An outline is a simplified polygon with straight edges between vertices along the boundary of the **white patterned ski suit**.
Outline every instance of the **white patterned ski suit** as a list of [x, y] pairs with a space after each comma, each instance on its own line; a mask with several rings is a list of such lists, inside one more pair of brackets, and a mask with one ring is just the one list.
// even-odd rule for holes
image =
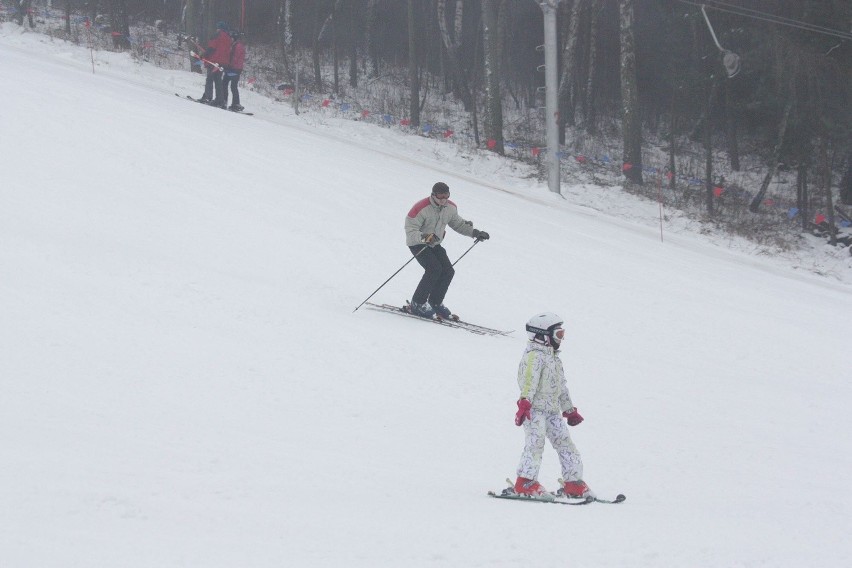
[[569, 394], [561, 360], [553, 348], [530, 340], [519, 365], [518, 378], [521, 398], [527, 398], [531, 403], [531, 418], [524, 422], [525, 445], [517, 471], [519, 477], [536, 480], [539, 472], [546, 437], [557, 452], [561, 465], [563, 480], [568, 481], [582, 480], [583, 468], [581, 457], [571, 438], [563, 412], [571, 412], [574, 408]]

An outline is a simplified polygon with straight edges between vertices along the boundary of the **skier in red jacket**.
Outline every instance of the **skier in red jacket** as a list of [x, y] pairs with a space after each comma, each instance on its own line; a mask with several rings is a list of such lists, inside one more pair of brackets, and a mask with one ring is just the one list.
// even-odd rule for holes
[[[227, 31], [228, 27], [225, 22], [221, 21], [217, 23], [217, 34], [209, 41], [203, 57], [211, 63], [205, 63], [207, 74], [204, 93], [200, 101], [224, 108], [224, 101], [222, 80], [224, 67], [229, 63], [231, 39]], [[215, 100], [213, 97], [215, 86]]]
[[232, 40], [229, 50], [229, 61], [225, 67], [223, 79], [223, 105], [227, 107], [228, 97], [228, 89], [229, 85], [233, 96], [232, 103], [229, 109], [235, 111], [241, 111], [245, 108], [240, 104], [240, 99], [238, 87], [239, 79], [245, 63], [246, 50], [241, 38], [242, 34], [237, 31], [231, 31], [230, 35]]

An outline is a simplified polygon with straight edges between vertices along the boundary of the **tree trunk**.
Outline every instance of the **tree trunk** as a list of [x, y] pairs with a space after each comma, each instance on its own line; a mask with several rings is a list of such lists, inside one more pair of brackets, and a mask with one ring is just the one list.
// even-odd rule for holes
[[712, 137], [711, 106], [715, 84], [706, 95], [704, 100], [705, 108], [705, 123], [703, 131], [704, 132], [705, 162], [705, 199], [707, 214], [712, 217], [715, 213], [714, 208], [714, 194], [713, 171], [712, 148]]
[[[484, 119], [484, 125], [485, 137], [488, 142], [490, 149], [499, 154], [504, 154], [503, 126], [503, 117], [500, 85], [501, 81], [501, 65], [502, 39], [500, 33], [500, 16], [502, 11], [505, 18], [505, 0], [482, 0], [484, 57], [486, 100]], [[495, 141], [492, 147], [490, 140]]]
[[442, 40], [447, 53], [447, 65], [453, 81], [455, 94], [461, 101], [466, 111], [471, 112], [473, 108], [473, 98], [466, 75], [462, 67], [460, 58], [464, 0], [456, 0], [456, 12], [454, 16], [454, 33], [452, 37], [448, 28], [446, 14], [446, 6], [447, 0], [438, 0], [437, 5], [438, 21], [441, 33]]
[[623, 171], [628, 180], [639, 185], [643, 183], [642, 171], [641, 126], [641, 118], [638, 103], [635, 44], [633, 30], [633, 0], [619, 0], [620, 14], [620, 64], [621, 82], [623, 145]]
[[597, 109], [595, 102], [595, 81], [594, 79], [597, 74], [597, 40], [601, 10], [603, 9], [602, 0], [593, 0], [593, 4], [591, 8], [591, 15], [588, 46], [588, 59], [587, 76], [585, 90], [584, 126], [587, 133], [593, 133], [596, 131]]
[[337, 16], [339, 12], [340, 4], [340, 0], [335, 3], [331, 16], [332, 55], [333, 59], [333, 71], [334, 93], [339, 96], [339, 49]]
[[846, 162], [846, 169], [841, 179], [840, 186], [840, 199], [843, 204], [852, 205], [852, 151], [847, 155]]
[[378, 22], [378, 17], [377, 8], [378, 0], [369, 0], [366, 9], [366, 31], [365, 29], [369, 75], [374, 78], [379, 76], [379, 60], [378, 51], [376, 43], [376, 29]]
[[216, 0], [199, 0], [199, 9], [201, 16], [200, 22], [201, 26], [198, 34], [199, 41], [202, 46], [206, 46], [209, 39], [216, 28], [216, 20], [214, 6]]
[[350, 11], [349, 16], [350, 25], [348, 29], [349, 45], [349, 74], [350, 78], [349, 83], [352, 88], [357, 88], [358, 84], [358, 58], [357, 60], [358, 31], [356, 28], [357, 11], [356, 0], [349, 0]]
[[736, 120], [733, 114], [731, 99], [730, 86], [727, 79], [723, 78], [725, 93], [724, 101], [725, 109], [725, 128], [727, 148], [731, 169], [734, 171], [740, 171], [740, 166]]
[[[99, 0], [91, 0], [88, 4], [87, 8], [89, 9], [88, 14], [90, 22], [93, 26], [95, 23], [95, 21], [98, 14]], [[192, 2], [192, 0], [187, 0], [188, 3]], [[187, 32], [191, 34], [193, 32]]]
[[769, 185], [777, 170], [788, 127], [789, 120], [795, 101], [795, 96], [791, 90], [779, 125], [777, 141], [771, 160], [772, 160], [758, 192], [750, 203], [749, 209], [753, 214], [758, 211], [768, 189]]
[[71, 30], [71, 0], [65, 0], [65, 29], [66, 33], [70, 38]]
[[676, 186], [677, 168], [676, 169], [677, 135], [676, 136], [678, 121], [676, 111], [676, 103], [679, 87], [673, 85], [670, 112], [670, 125], [669, 148], [669, 164], [668, 168], [669, 180], [669, 189], [674, 190]]
[[831, 161], [829, 158], [829, 142], [826, 134], [824, 132], [820, 139], [820, 165], [822, 184], [826, 206], [826, 215], [829, 226], [830, 238], [830, 244], [836, 247], [837, 241], [837, 230], [835, 222], [833, 199], [831, 189], [832, 174], [831, 165]]
[[422, 17], [422, 10], [420, 4], [420, 0], [408, 0], [409, 70], [410, 106], [409, 104], [410, 123], [412, 127], [420, 127], [420, 74], [418, 36], [418, 32]]
[[[184, 27], [183, 31], [185, 35], [190, 37], [200, 43], [200, 25], [201, 21], [200, 12], [200, 8], [201, 0], [187, 0], [184, 10]], [[190, 70], [198, 73], [202, 73], [202, 67], [194, 64], [195, 60], [191, 55], [187, 54], [190, 65]], [[191, 49], [197, 49], [193, 45]]]
[[19, 0], [16, 4], [17, 11], [16, 18], [18, 25], [23, 26], [24, 15], [26, 15], [28, 20], [29, 26], [33, 29], [34, 24], [31, 7], [32, 7], [32, 0]]
[[317, 92], [322, 93], [324, 89], [321, 73], [320, 56], [320, 41], [325, 28], [325, 19], [323, 15], [322, 2], [316, 2], [314, 6], [314, 30], [312, 46], [312, 55], [314, 71], [314, 80]]
[[559, 111], [558, 124], [559, 144], [565, 144], [565, 129], [567, 125], [574, 125], [575, 96], [574, 96], [577, 71], [577, 48], [581, 7], [583, 0], [573, 0], [573, 5], [570, 10], [570, 15], [565, 23], [565, 29], [564, 46], [562, 54], [562, 65], [558, 91], [558, 103]]
[[[481, 143], [478, 120], [477, 98], [471, 95], [471, 111], [475, 145], [479, 147]], [[481, 17], [477, 23], [476, 34], [474, 45], [473, 68], [476, 71], [480, 66], [480, 47], [482, 44], [479, 37], [479, 30], [482, 23]], [[477, 74], [474, 70], [473, 76], [471, 79], [472, 83], [471, 92], [478, 92]]]
[[129, 23], [126, 0], [111, 0], [110, 9], [111, 30], [114, 48], [122, 50], [130, 48], [129, 31]]
[[808, 168], [804, 163], [800, 163], [797, 168], [797, 177], [796, 181], [797, 197], [797, 207], [802, 229], [807, 230], [810, 222], [809, 207], [809, 200], [807, 180], [807, 174]]
[[293, 81], [293, 75], [290, 63], [290, 56], [293, 38], [292, 33], [292, 27], [291, 4], [290, 0], [280, 0], [279, 5], [279, 11], [277, 21], [278, 35], [284, 70], [284, 76], [289, 81]]

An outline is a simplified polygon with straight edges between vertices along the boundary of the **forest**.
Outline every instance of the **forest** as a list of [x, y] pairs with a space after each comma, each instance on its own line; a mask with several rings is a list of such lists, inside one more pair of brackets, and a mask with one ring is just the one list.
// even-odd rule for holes
[[[795, 183], [795, 217], [802, 230], [820, 230], [833, 242], [839, 226], [849, 225], [842, 206], [852, 203], [852, 1], [846, 0], [320, 0], [91, 0], [58, 0], [68, 15], [67, 32], [71, 32], [71, 13], [106, 21], [116, 49], [132, 48], [132, 27], [142, 21], [171, 36], [209, 37], [220, 20], [242, 33], [251, 51], [263, 55], [270, 81], [299, 88], [299, 92], [353, 96], [367, 82], [395, 80], [405, 106], [393, 109], [413, 127], [443, 112], [441, 105], [455, 105], [477, 147], [503, 154], [519, 140], [543, 145], [544, 64], [544, 13], [555, 10], [558, 54], [558, 111], [556, 117], [560, 148], [590, 148], [590, 142], [607, 137], [620, 140], [619, 163], [625, 184], [641, 193], [658, 174], [673, 190], [684, 175], [702, 180], [691, 204], [704, 218], [721, 220], [719, 194], [726, 190], [726, 209], [747, 226], [759, 219], [771, 184], [782, 173]], [[750, 187], [726, 187], [725, 175], [749, 167], [757, 174]], [[652, 150], [667, 155], [663, 169], [647, 168], [646, 154]], [[692, 171], [684, 172], [683, 154], [689, 153]]]

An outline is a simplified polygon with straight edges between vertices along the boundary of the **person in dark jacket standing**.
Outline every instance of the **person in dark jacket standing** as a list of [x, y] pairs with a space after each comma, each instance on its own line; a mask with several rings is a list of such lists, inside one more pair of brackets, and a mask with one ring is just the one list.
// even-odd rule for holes
[[[216, 106], [223, 107], [224, 101], [222, 79], [224, 67], [229, 63], [231, 39], [227, 31], [228, 25], [220, 20], [217, 24], [217, 34], [209, 41], [203, 57], [211, 63], [205, 63], [207, 74], [204, 93], [200, 101]], [[214, 94], [215, 87], [215, 99]]]
[[232, 39], [229, 61], [225, 68], [223, 78], [223, 104], [227, 107], [229, 85], [233, 96], [230, 110], [241, 111], [245, 108], [240, 103], [240, 99], [238, 87], [240, 76], [244, 66], [246, 53], [245, 46], [241, 39], [241, 33], [237, 31], [232, 31], [230, 35]]
[[482, 241], [489, 239], [489, 234], [474, 228], [472, 222], [466, 220], [458, 215], [456, 204], [449, 200], [450, 191], [447, 183], [437, 182], [433, 186], [431, 195], [415, 204], [408, 213], [405, 220], [406, 243], [412, 253], [425, 271], [412, 297], [410, 309], [412, 314], [427, 318], [437, 315], [443, 318], [449, 318], [453, 313], [442, 303], [455, 272], [445, 250], [440, 244], [445, 236], [447, 226], [461, 234]]

